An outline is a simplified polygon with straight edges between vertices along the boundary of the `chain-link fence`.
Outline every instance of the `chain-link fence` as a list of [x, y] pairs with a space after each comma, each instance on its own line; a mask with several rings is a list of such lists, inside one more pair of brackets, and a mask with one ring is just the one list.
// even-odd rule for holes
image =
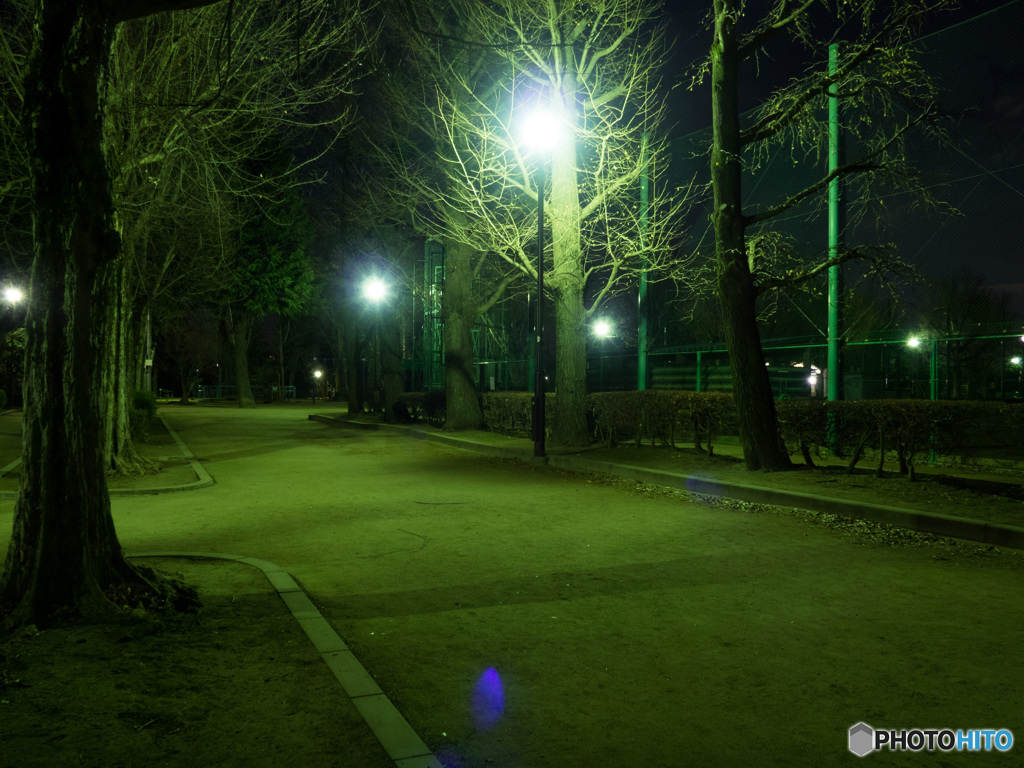
[[[950, 215], [920, 208], [920, 195], [881, 189], [863, 210], [870, 216], [848, 215], [841, 235], [846, 245], [887, 244], [920, 274], [920, 280], [884, 287], [853, 264], [842, 269], [841, 396], [845, 398], [1021, 399], [1024, 369], [1024, 258], [1024, 55], [1019, 30], [1024, 29], [1024, 0], [1019, 0], [919, 41], [920, 61], [945, 90], [940, 111], [949, 117], [949, 143], [938, 145], [919, 132], [907, 146], [907, 159], [923, 181], [923, 189], [956, 211]], [[649, 290], [647, 387], [728, 391], [731, 378], [717, 301], [711, 291], [699, 296], [676, 281], [653, 278]], [[825, 397], [827, 304], [823, 285], [810, 285], [806, 291], [777, 293], [761, 303], [761, 332], [772, 383], [778, 397]], [[521, 311], [514, 320], [490, 318], [479, 330], [477, 378], [480, 390], [529, 389], [534, 362], [529, 359], [531, 331]], [[637, 389], [637, 302], [627, 299], [607, 307], [616, 335], [589, 339], [588, 383], [592, 391]], [[826, 174], [825, 156], [780, 151], [745, 159], [745, 212], [771, 207]], [[828, 258], [827, 217], [824, 204], [798, 207], [748, 231], [752, 240], [774, 232], [785, 239], [793, 254], [811, 262]], [[707, 184], [710, 128], [674, 141], [669, 184]], [[710, 265], [714, 257], [709, 198], [689, 211], [689, 248]], [[844, 115], [841, 121], [896, 122], [904, 118], [898, 107], [889, 115]], [[553, 358], [544, 362], [553, 388]], [[859, 148], [848, 146], [848, 160]]]

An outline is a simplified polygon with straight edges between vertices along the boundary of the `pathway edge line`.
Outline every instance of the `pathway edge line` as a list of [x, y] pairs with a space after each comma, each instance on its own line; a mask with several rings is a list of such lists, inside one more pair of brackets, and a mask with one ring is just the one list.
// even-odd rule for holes
[[[372, 677], [310, 601], [307, 595], [284, 569], [272, 562], [253, 557], [219, 553], [193, 552], [143, 552], [125, 554], [129, 559], [158, 557], [194, 559], [217, 559], [244, 564], [260, 570], [308, 637], [322, 660], [341, 685], [348, 698], [396, 766], [408, 766], [413, 759], [424, 768], [444, 768], [386, 695], [377, 687]], [[339, 663], [339, 653], [343, 656], [344, 663]], [[372, 706], [368, 706], [367, 699], [372, 699]]]

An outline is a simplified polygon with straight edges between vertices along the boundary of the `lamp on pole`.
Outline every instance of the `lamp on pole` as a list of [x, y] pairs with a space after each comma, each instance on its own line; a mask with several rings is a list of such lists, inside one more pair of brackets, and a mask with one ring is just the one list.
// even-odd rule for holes
[[321, 370], [318, 369], [313, 371], [313, 386], [312, 403], [315, 407], [316, 397], [319, 385], [320, 380], [323, 374]]
[[[372, 276], [365, 280], [362, 287], [363, 296], [374, 308], [374, 348], [373, 371], [373, 392], [378, 393], [378, 388], [382, 383], [381, 369], [380, 330], [380, 306], [387, 299], [389, 292], [389, 287], [383, 279], [377, 276]], [[376, 406], [376, 395], [373, 401]]]
[[614, 331], [612, 324], [606, 319], [599, 319], [593, 323], [592, 329], [594, 336], [598, 339], [599, 347], [599, 391], [605, 391], [605, 356], [607, 351], [605, 348], [605, 341], [613, 337]]
[[543, 309], [544, 287], [544, 200], [547, 181], [546, 155], [553, 146], [558, 136], [558, 127], [552, 113], [540, 110], [531, 114], [524, 123], [523, 131], [526, 142], [540, 153], [536, 185], [538, 218], [537, 225], [537, 254], [536, 258], [537, 298], [535, 313], [535, 377], [533, 411], [534, 458], [546, 458], [545, 442], [546, 422], [544, 371], [543, 364], [543, 341], [544, 319]]

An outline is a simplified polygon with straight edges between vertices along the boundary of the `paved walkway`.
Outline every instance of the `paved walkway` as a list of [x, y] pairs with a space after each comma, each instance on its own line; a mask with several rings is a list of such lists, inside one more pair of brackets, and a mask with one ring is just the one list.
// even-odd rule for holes
[[[549, 450], [546, 464], [559, 469], [604, 474], [736, 500], [842, 515], [853, 518], [888, 524], [920, 532], [980, 542], [996, 546], [1024, 549], [1024, 527], [979, 517], [955, 516], [853, 500], [840, 497], [806, 493], [749, 483], [727, 482], [614, 461], [595, 460], [582, 451], [567, 451]], [[533, 461], [533, 441], [483, 431], [449, 434], [425, 425], [380, 425], [364, 420], [351, 420], [344, 416], [320, 413], [309, 415], [310, 419], [341, 427], [394, 430], [419, 439], [426, 439], [499, 457]], [[716, 445], [716, 452], [723, 455], [742, 456], [740, 448], [735, 442], [723, 441]], [[1024, 478], [1007, 475], [975, 474], [975, 478], [1022, 484]], [[921, 472], [966, 477], [973, 476], [942, 468], [924, 467]]]
[[[952, 516], [819, 494], [811, 494], [750, 483], [725, 482], [616, 461], [596, 460], [579, 451], [568, 452], [548, 450], [547, 465], [560, 469], [611, 475], [633, 480], [749, 502], [804, 509], [894, 525], [911, 530], [1017, 549], [1024, 549], [1024, 526], [985, 518], [983, 508], [974, 507], [975, 516]], [[211, 485], [214, 481], [178, 435], [163, 422], [168, 435], [159, 434], [139, 447], [142, 455], [164, 464], [162, 473], [132, 478], [114, 478], [110, 483], [111, 495], [149, 494], [193, 490]], [[386, 425], [363, 419], [350, 419], [337, 404], [328, 404], [313, 408], [309, 419], [339, 427], [358, 429], [384, 429], [498, 457], [533, 462], [533, 444], [529, 439], [511, 437], [484, 431], [449, 434], [427, 425]], [[0, 498], [16, 498], [20, 447], [20, 412], [8, 412], [0, 415]], [[945, 467], [926, 466], [920, 468], [921, 473], [968, 477], [995, 482], [1023, 484], [1024, 477], [1012, 474], [977, 473], [969, 474]], [[721, 455], [742, 456], [738, 443], [727, 438], [716, 443], [716, 452]], [[304, 406], [296, 404], [291, 409], [300, 411]]]
[[[978, 694], [957, 699], [974, 718], [991, 701], [991, 724], [1008, 711], [1004, 688], [1016, 678], [988, 663], [1019, 641], [1020, 628], [993, 599], [1018, 587], [1014, 575], [949, 569], [897, 553], [854, 548], [821, 532], [801, 530], [788, 516], [729, 514], [674, 499], [644, 499], [578, 478], [473, 456], [444, 445], [528, 460], [531, 443], [487, 434], [449, 436], [430, 430], [343, 424], [340, 410], [318, 407], [314, 425], [299, 406], [280, 414], [209, 408], [167, 413], [186, 447], [218, 482], [196, 493], [117, 498], [113, 508], [121, 540], [136, 554], [216, 555], [262, 569], [398, 766], [623, 764], [643, 753], [649, 765], [676, 765], [683, 744], [703, 765], [736, 765], [744, 745], [769, 744], [778, 735], [755, 717], [735, 720], [741, 707], [771, 689], [810, 756], [785, 765], [817, 765], [843, 746], [844, 733], [884, 693], [889, 721], [912, 725], [912, 703], [941, 701], [941, 680], [914, 672], [929, 659], [950, 658]], [[489, 731], [475, 697], [494, 690], [474, 686], [471, 712], [460, 698], [474, 679], [489, 682], [499, 669], [515, 714]], [[744, 728], [744, 744], [705, 725], [711, 722]], [[686, 478], [657, 475], [642, 479], [686, 488]], [[905, 697], [894, 686], [894, 662], [907, 677]], [[728, 495], [772, 491], [731, 486], [716, 489]], [[879, 601], [847, 605], [848, 597], [866, 591]], [[584, 456], [559, 455], [553, 466], [588, 461]], [[169, 455], [179, 446], [170, 435], [158, 449]], [[860, 656], [875, 660], [872, 675], [855, 663]], [[385, 691], [417, 727], [411, 730]], [[952, 723], [967, 715], [950, 711], [942, 715]], [[444, 753], [465, 751], [467, 763]], [[405, 439], [410, 434], [442, 445]], [[822, 712], [825, 697], [836, 711]]]

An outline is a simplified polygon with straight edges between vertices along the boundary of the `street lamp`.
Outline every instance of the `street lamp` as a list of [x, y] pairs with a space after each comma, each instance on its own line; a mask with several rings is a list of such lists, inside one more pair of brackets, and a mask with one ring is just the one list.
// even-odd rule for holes
[[[389, 286], [380, 276], [371, 276], [365, 280], [362, 286], [363, 298], [375, 308], [374, 329], [373, 389], [375, 396], [379, 391], [378, 387], [382, 386], [382, 377], [381, 373], [382, 361], [380, 346], [380, 306], [387, 298], [389, 294]], [[376, 402], [371, 406], [376, 408]]]
[[322, 370], [316, 369], [313, 373], [313, 386], [312, 403], [315, 407], [316, 397], [319, 385], [319, 382], [323, 374]]
[[604, 342], [613, 336], [613, 327], [610, 321], [606, 319], [598, 319], [592, 326], [592, 331], [600, 345], [599, 350], [598, 363], [599, 379], [598, 386], [600, 391], [605, 391], [605, 362], [606, 350], [604, 347]]
[[522, 126], [525, 142], [541, 154], [538, 164], [537, 183], [537, 256], [536, 260], [537, 288], [537, 303], [535, 313], [535, 371], [533, 417], [534, 458], [546, 457], [545, 444], [546, 421], [543, 359], [543, 335], [544, 319], [543, 310], [544, 288], [544, 198], [547, 181], [547, 170], [544, 156], [553, 148], [559, 137], [559, 130], [556, 120], [550, 112], [538, 110], [528, 116]]
[[16, 304], [22, 301], [24, 297], [23, 291], [16, 287], [8, 287], [3, 290], [3, 296], [4, 300], [11, 304]]

